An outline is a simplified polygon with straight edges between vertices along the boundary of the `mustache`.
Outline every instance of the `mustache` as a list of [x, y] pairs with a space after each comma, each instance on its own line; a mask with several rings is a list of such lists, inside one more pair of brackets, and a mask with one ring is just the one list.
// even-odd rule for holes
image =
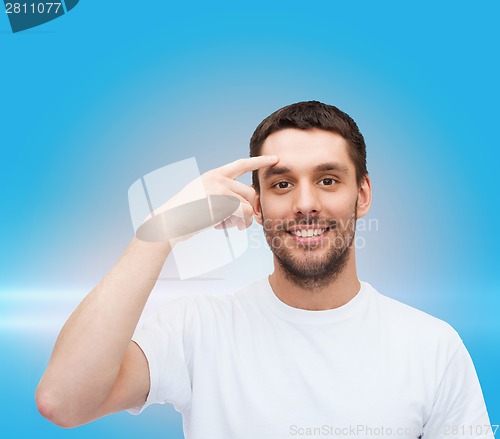
[[291, 220], [285, 221], [282, 223], [286, 230], [287, 229], [298, 226], [316, 226], [319, 228], [334, 228], [338, 226], [338, 221], [334, 219], [322, 219], [318, 217], [301, 217]]

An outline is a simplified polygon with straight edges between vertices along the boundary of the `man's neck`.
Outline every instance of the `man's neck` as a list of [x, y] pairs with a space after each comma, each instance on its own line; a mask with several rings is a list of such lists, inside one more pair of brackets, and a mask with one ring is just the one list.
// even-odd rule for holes
[[339, 275], [325, 286], [316, 288], [305, 288], [296, 284], [289, 279], [279, 264], [275, 261], [275, 270], [269, 277], [270, 284], [276, 296], [283, 302], [292, 307], [309, 310], [323, 310], [337, 308], [349, 302], [360, 290], [360, 283], [356, 271], [355, 254], [352, 250], [347, 264]]

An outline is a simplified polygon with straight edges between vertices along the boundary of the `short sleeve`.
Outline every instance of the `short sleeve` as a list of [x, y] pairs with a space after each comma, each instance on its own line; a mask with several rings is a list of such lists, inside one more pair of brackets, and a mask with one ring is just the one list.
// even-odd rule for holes
[[191, 380], [190, 365], [192, 361], [192, 342], [194, 335], [194, 304], [188, 297], [181, 297], [170, 302], [163, 306], [158, 312], [147, 318], [142, 328], [136, 330], [132, 339], [141, 349], [144, 353], [148, 362], [150, 377], [150, 390], [144, 404], [127, 410], [131, 414], [138, 415], [147, 407], [152, 404], [159, 404], [172, 403], [177, 411], [182, 413], [191, 402]]
[[439, 439], [446, 438], [450, 439], [493, 438], [491, 427], [479, 381], [471, 358], [463, 343], [461, 342], [450, 360], [437, 391], [433, 407], [430, 415], [423, 428], [422, 439]]

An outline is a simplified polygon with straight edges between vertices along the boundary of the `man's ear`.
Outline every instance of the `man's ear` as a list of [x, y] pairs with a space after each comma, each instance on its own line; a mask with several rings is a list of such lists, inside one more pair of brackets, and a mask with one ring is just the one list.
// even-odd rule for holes
[[252, 206], [254, 211], [254, 216], [257, 222], [262, 226], [263, 224], [261, 208], [260, 201], [260, 195], [259, 193], [255, 188], [253, 184], [252, 187], [255, 191], [255, 195]]
[[370, 209], [372, 198], [372, 193], [371, 182], [367, 173], [363, 178], [358, 190], [357, 211], [357, 217], [360, 218], [366, 215]]

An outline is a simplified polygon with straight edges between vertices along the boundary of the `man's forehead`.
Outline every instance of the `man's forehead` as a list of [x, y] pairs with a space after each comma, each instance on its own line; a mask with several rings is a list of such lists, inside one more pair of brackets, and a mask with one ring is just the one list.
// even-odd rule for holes
[[294, 144], [300, 144], [321, 143], [345, 145], [347, 142], [343, 136], [336, 132], [317, 128], [307, 129], [306, 130], [294, 128], [283, 128], [272, 133], [263, 141], [263, 147], [267, 146], [277, 146], [281, 144], [285, 145]]
[[339, 161], [340, 162], [348, 160], [348, 143], [342, 136], [337, 133], [318, 129], [307, 130], [289, 129], [284, 129], [271, 134], [263, 143], [261, 151], [261, 155], [278, 155], [282, 163], [286, 160], [301, 162], [308, 159], [317, 162]]
[[338, 133], [318, 129], [302, 130], [292, 128], [278, 131], [271, 134], [264, 142], [262, 146], [261, 155], [276, 155], [280, 158], [275, 166], [264, 169], [261, 174], [265, 180], [274, 175], [297, 173], [311, 173], [323, 171], [331, 171], [340, 174], [349, 174], [354, 172], [354, 164], [351, 159], [348, 150], [349, 146], [347, 141]]

